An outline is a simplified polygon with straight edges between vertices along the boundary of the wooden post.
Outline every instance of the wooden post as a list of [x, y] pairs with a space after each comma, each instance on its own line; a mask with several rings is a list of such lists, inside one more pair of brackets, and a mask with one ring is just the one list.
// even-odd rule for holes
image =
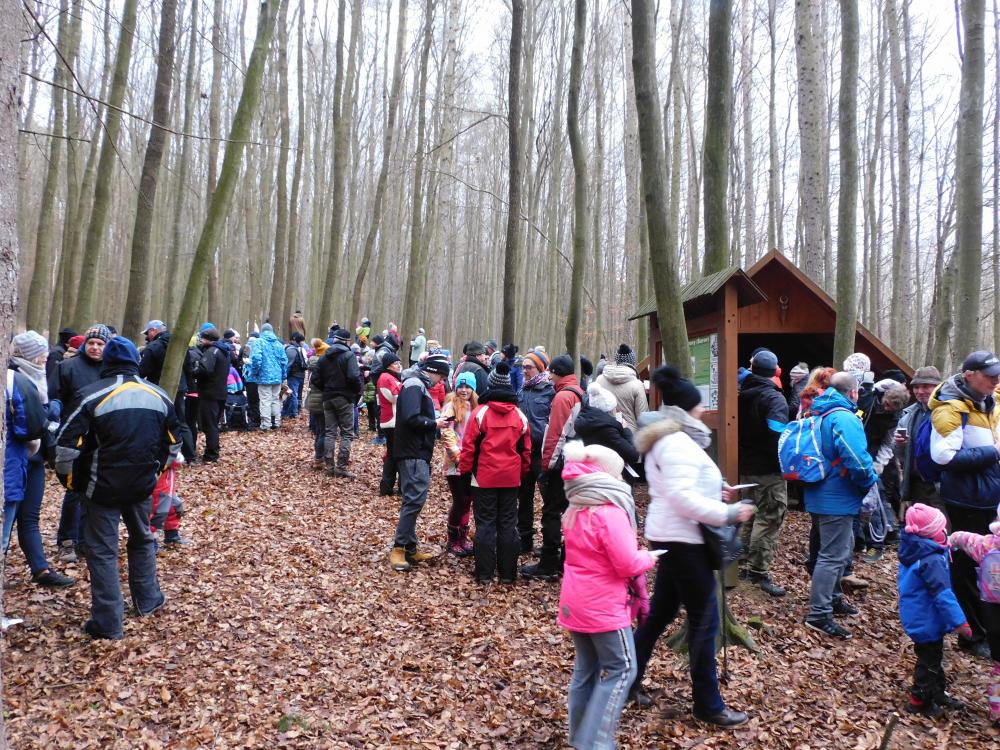
[[719, 466], [727, 482], [734, 483], [738, 482], [738, 384], [737, 380], [739, 320], [738, 294], [735, 282], [731, 279], [723, 288], [718, 345], [719, 349], [718, 398], [718, 454]]

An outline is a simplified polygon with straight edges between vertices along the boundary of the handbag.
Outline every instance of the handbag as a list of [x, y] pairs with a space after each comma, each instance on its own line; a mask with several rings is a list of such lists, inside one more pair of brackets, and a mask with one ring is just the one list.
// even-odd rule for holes
[[739, 559], [743, 550], [743, 546], [740, 536], [740, 524], [717, 526], [699, 523], [704, 543], [711, 562], [713, 570], [723, 570]]

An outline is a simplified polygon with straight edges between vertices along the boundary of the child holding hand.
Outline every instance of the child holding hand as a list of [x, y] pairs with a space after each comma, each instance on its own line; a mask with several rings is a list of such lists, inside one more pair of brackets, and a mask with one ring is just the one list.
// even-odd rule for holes
[[905, 527], [900, 539], [898, 584], [900, 618], [905, 632], [913, 641], [917, 660], [907, 708], [909, 712], [935, 717], [941, 716], [945, 709], [960, 710], [965, 706], [946, 693], [946, 679], [943, 667], [943, 638], [950, 630], [969, 637], [971, 632], [965, 616], [951, 588], [948, 542], [945, 530], [947, 522], [940, 510], [917, 502], [907, 510]]

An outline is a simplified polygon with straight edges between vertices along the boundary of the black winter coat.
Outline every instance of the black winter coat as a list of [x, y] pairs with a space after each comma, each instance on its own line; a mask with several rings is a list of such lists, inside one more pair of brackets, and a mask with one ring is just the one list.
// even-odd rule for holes
[[57, 343], [50, 351], [46, 360], [46, 377], [51, 379], [52, 373], [55, 369], [62, 361], [67, 351], [67, 347], [61, 343]]
[[334, 343], [318, 361], [316, 387], [321, 389], [323, 393], [323, 401], [328, 402], [338, 398], [344, 399], [353, 403], [357, 401], [361, 394], [363, 388], [359, 366], [356, 357], [351, 349], [342, 343]]
[[393, 443], [393, 455], [396, 460], [418, 459], [430, 462], [433, 456], [437, 427], [435, 416], [434, 404], [428, 392], [429, 380], [425, 375], [413, 369], [406, 372], [408, 376], [404, 379], [402, 389], [398, 395], [395, 409], [396, 421]]
[[53, 371], [48, 380], [48, 391], [50, 400], [60, 400], [62, 407], [62, 414], [64, 419], [69, 416], [80, 400], [80, 392], [85, 388], [101, 379], [102, 362], [92, 360], [82, 352], [68, 360], [64, 360]]
[[[139, 376], [155, 384], [159, 384], [171, 335], [169, 332], [162, 332], [152, 341], [143, 348], [139, 369]], [[183, 367], [178, 390], [182, 392], [187, 392], [187, 379]]]
[[227, 397], [227, 383], [231, 361], [231, 347], [227, 341], [216, 341], [201, 349], [201, 355], [194, 368], [199, 397], [213, 399], [219, 401], [225, 401]]
[[592, 406], [586, 405], [581, 408], [574, 425], [575, 432], [585, 445], [601, 445], [618, 453], [626, 463], [634, 466], [639, 463], [640, 457], [634, 444], [631, 431], [623, 426], [611, 413], [600, 410]]
[[742, 382], [738, 399], [739, 419], [738, 439], [739, 445], [739, 470], [742, 475], [770, 475], [780, 473], [777, 451], [779, 437], [788, 421], [789, 407], [784, 395], [770, 378], [750, 373]]

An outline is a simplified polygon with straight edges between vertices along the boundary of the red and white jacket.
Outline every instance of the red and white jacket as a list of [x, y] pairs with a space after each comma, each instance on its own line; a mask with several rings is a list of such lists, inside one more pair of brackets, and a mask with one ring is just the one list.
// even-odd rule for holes
[[461, 474], [470, 474], [472, 487], [489, 488], [517, 488], [530, 469], [531, 439], [527, 417], [516, 407], [516, 394], [498, 393], [494, 391], [488, 401], [473, 412], [464, 430], [459, 468]]
[[395, 408], [398, 395], [402, 388], [402, 383], [399, 377], [392, 372], [384, 371], [379, 375], [376, 387], [379, 410], [379, 424], [384, 429], [394, 429], [396, 417]]

